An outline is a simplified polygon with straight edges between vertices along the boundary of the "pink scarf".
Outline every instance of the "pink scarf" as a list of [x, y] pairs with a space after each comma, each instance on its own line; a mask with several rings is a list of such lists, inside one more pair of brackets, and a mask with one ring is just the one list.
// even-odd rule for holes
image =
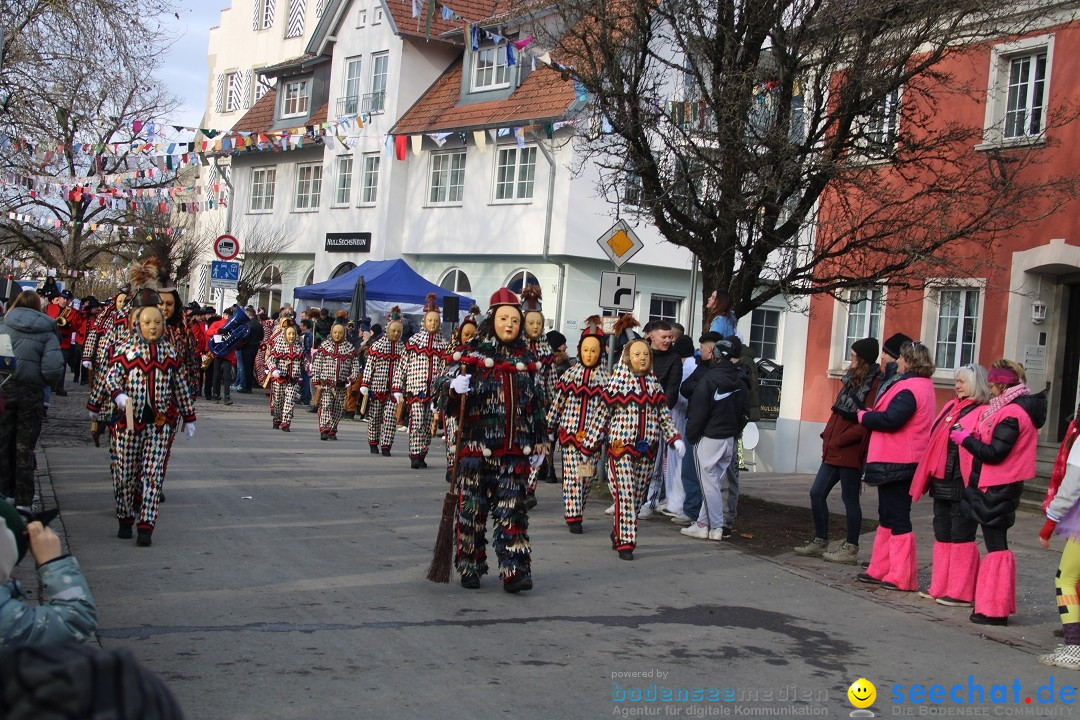
[[943, 474], [948, 452], [949, 434], [953, 428], [954, 422], [943, 420], [947, 414], [956, 419], [962, 409], [976, 403], [970, 397], [958, 400], [952, 400], [943, 407], [933, 427], [926, 452], [917, 467], [908, 493], [916, 503], [929, 490], [929, 480], [931, 473], [940, 478]]
[[1022, 382], [1003, 391], [1001, 395], [992, 399], [987, 409], [980, 415], [980, 424], [985, 421], [996, 412], [1009, 404], [1019, 397], [1030, 394], [1030, 392], [1027, 386]]

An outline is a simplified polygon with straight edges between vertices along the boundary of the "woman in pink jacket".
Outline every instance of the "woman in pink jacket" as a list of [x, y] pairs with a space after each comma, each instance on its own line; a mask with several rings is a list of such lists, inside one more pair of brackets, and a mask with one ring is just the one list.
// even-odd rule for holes
[[1016, 612], [1016, 582], [1015, 559], [1007, 544], [1006, 532], [1013, 525], [1024, 482], [1036, 477], [1037, 429], [1045, 422], [1046, 410], [1045, 395], [1030, 395], [1022, 365], [1008, 360], [999, 360], [993, 364], [988, 374], [992, 398], [990, 403], [980, 414], [974, 433], [962, 428], [951, 431], [950, 439], [973, 455], [972, 468], [962, 502], [963, 510], [981, 526], [987, 554], [981, 560], [977, 575], [974, 608], [969, 620], [977, 624], [1006, 625], [1008, 616]]
[[879, 584], [891, 590], [913, 591], [917, 589], [916, 545], [910, 517], [911, 499], [909, 491], [919, 461], [925, 452], [936, 405], [932, 376], [935, 367], [927, 347], [918, 341], [904, 341], [896, 351], [889, 351], [895, 336], [884, 343], [884, 352], [897, 358], [897, 373], [882, 383], [872, 409], [858, 411], [858, 423], [871, 430], [863, 482], [878, 488], [878, 507], [879, 521], [868, 569], [855, 577], [862, 582]]

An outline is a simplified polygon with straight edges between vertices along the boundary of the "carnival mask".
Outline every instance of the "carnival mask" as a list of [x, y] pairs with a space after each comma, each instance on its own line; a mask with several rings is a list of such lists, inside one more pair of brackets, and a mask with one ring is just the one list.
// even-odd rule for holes
[[138, 328], [141, 336], [148, 342], [152, 343], [158, 341], [161, 337], [163, 333], [164, 319], [161, 309], [155, 306], [149, 306], [141, 309], [138, 314], [137, 318]]
[[161, 301], [159, 306], [165, 318], [167, 319], [172, 317], [176, 306], [176, 297], [170, 292], [164, 292], [160, 295]]
[[460, 339], [462, 344], [467, 344], [474, 338], [477, 332], [477, 328], [475, 324], [470, 323], [460, 327]]
[[648, 373], [651, 367], [651, 351], [647, 343], [641, 340], [637, 340], [632, 342], [628, 352], [629, 366], [632, 371], [637, 375], [642, 376]]
[[502, 305], [496, 309], [493, 321], [495, 333], [498, 339], [504, 344], [512, 342], [520, 336], [522, 319], [520, 311], [515, 307], [508, 305]]
[[400, 340], [403, 331], [401, 323], [397, 321], [393, 321], [387, 326], [386, 333], [387, 337], [393, 342]]
[[114, 302], [114, 306], [116, 310], [123, 310], [125, 304], [127, 300], [127, 293], [119, 293], [115, 298]]
[[435, 311], [430, 311], [425, 314], [423, 322], [423, 326], [426, 331], [433, 334], [438, 332], [440, 327], [440, 314]]
[[602, 354], [602, 350], [600, 340], [595, 337], [587, 337], [582, 341], [579, 352], [581, 363], [587, 368], [594, 368], [599, 364]]
[[543, 332], [544, 326], [544, 317], [542, 313], [533, 311], [525, 314], [525, 331], [528, 338], [534, 340], [540, 338]]
[[292, 344], [296, 342], [297, 338], [296, 330], [294, 326], [288, 326], [284, 331], [284, 336], [287, 343]]
[[342, 342], [346, 336], [346, 329], [344, 325], [340, 324], [336, 324], [332, 326], [330, 335], [332, 340], [337, 343]]

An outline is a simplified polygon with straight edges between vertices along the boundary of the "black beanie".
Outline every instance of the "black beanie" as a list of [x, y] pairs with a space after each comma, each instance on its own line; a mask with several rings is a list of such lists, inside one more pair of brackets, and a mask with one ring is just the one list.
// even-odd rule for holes
[[680, 358], [685, 359], [694, 355], [694, 345], [691, 339], [686, 335], [681, 335], [672, 343], [672, 348]]
[[545, 335], [551, 349], [556, 351], [567, 343], [566, 337], [558, 331], [552, 330]]
[[872, 337], [868, 337], [855, 341], [852, 345], [851, 350], [867, 364], [872, 365], [877, 363], [879, 352], [879, 347], [877, 339]]
[[894, 358], [899, 358], [901, 354], [901, 349], [904, 343], [912, 342], [911, 338], [901, 333], [896, 333], [885, 340], [882, 347], [882, 351]]

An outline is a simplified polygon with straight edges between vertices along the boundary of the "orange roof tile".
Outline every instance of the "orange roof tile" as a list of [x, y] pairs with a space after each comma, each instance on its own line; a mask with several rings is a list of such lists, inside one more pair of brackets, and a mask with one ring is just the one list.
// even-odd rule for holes
[[[431, 23], [430, 39], [437, 39], [444, 34], [462, 30], [466, 22], [480, 22], [491, 14], [496, 4], [496, 0], [459, 0], [453, 3], [453, 9], [464, 19], [460, 21], [443, 21], [441, 10], [437, 7]], [[428, 0], [417, 0], [421, 10], [419, 17], [412, 17], [412, 0], [385, 0], [385, 4], [393, 19], [399, 33], [412, 36], [427, 37], [425, 32]]]
[[[264, 132], [274, 125], [274, 117], [276, 93], [276, 89], [270, 89], [233, 127], [231, 132]], [[328, 103], [324, 103], [308, 118], [298, 118], [290, 120], [288, 126], [295, 127], [325, 123], [328, 117]]]
[[546, 66], [540, 66], [528, 76], [523, 84], [507, 99], [487, 102], [458, 105], [463, 74], [463, 62], [459, 57], [401, 118], [390, 132], [394, 134], [409, 134], [525, 124], [560, 118], [575, 101], [575, 91], [572, 82], [563, 80], [560, 73]]

